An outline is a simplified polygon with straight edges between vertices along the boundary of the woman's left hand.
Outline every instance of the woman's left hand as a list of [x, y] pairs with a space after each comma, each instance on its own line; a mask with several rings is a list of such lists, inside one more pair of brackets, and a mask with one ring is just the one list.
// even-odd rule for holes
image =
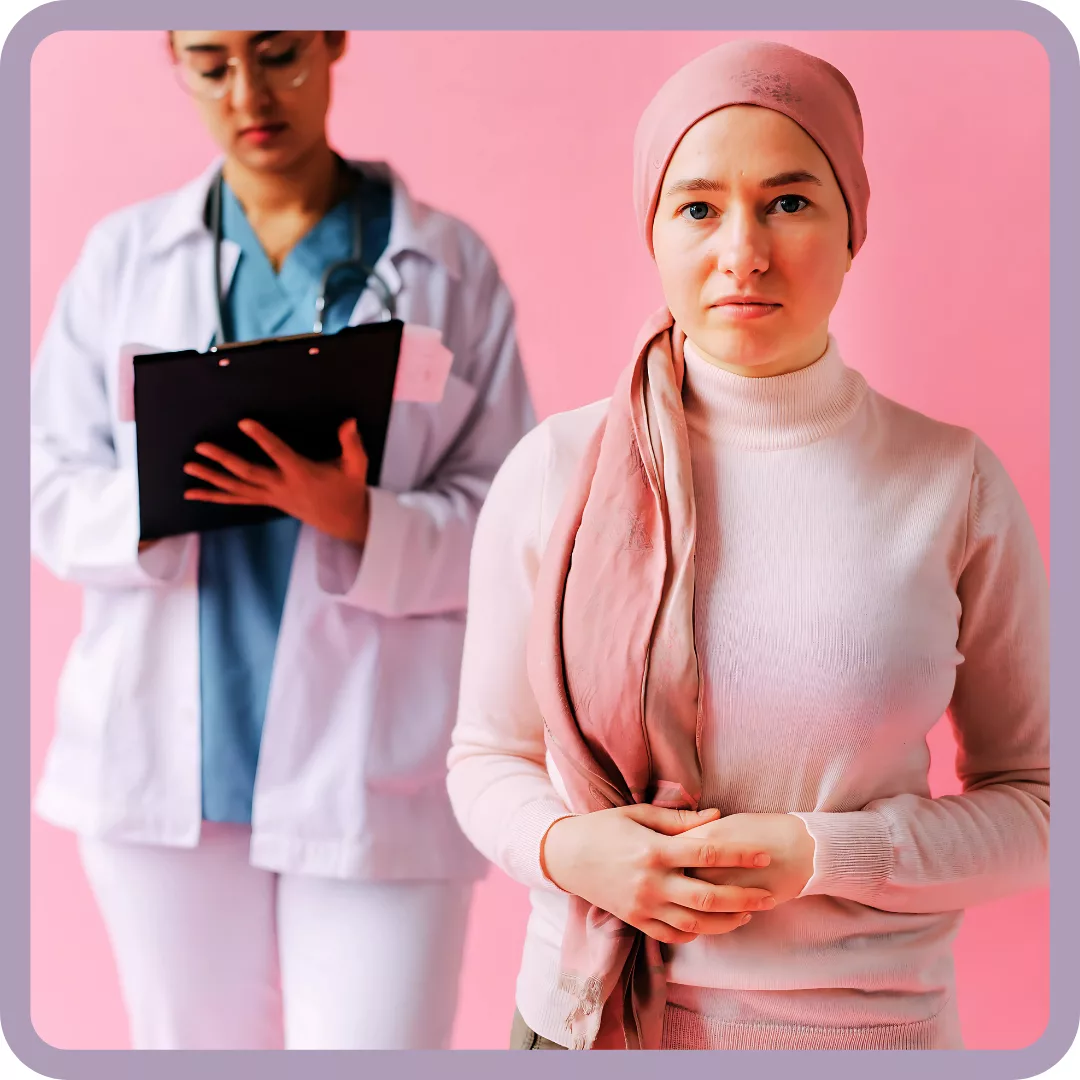
[[768, 889], [778, 905], [797, 897], [813, 874], [815, 843], [800, 818], [789, 814], [731, 814], [683, 833], [687, 837], [707, 833], [716, 843], [745, 845], [770, 853], [770, 866], [760, 869], [686, 868], [687, 875], [715, 884]]
[[246, 419], [238, 425], [271, 459], [273, 466], [256, 465], [213, 444], [198, 444], [196, 453], [214, 462], [226, 471], [195, 463], [185, 465], [185, 473], [214, 485], [212, 489], [192, 488], [185, 493], [186, 499], [228, 505], [263, 506], [273, 507], [335, 538], [362, 545], [367, 537], [369, 514], [367, 482], [368, 459], [354, 420], [346, 421], [338, 431], [342, 452], [338, 459], [328, 462], [315, 462], [300, 455], [262, 425]]

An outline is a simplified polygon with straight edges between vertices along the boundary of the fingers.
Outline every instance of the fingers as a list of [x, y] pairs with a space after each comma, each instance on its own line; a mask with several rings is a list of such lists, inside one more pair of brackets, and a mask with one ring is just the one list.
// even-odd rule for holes
[[[273, 475], [273, 470], [252, 463], [239, 456], [212, 444], [200, 443], [195, 448], [195, 452], [204, 457], [215, 462], [234, 476], [256, 486], [264, 486]], [[214, 483], [213, 477], [222, 475], [196, 463], [190, 463], [184, 470], [191, 475], [197, 475]], [[201, 469], [209, 475], [199, 474], [192, 469]]]
[[769, 865], [771, 857], [757, 847], [733, 840], [711, 840], [705, 834], [698, 836], [683, 835], [666, 838], [657, 845], [657, 855], [660, 865], [670, 868], [719, 867], [759, 868]]
[[771, 882], [775, 880], [774, 870], [768, 868], [764, 869], [722, 868], [686, 868], [685, 872], [686, 876], [717, 885], [736, 886], [742, 888], [769, 888]]
[[636, 928], [656, 940], [669, 945], [686, 944], [696, 939], [698, 935], [678, 930], [665, 922], [653, 919], [644, 920]]
[[245, 481], [223, 472], [195, 463], [189, 463], [184, 466], [185, 474], [212, 484], [215, 489], [233, 495], [251, 497], [263, 494], [262, 489], [257, 485]]
[[358, 451], [366, 456], [362, 440], [359, 434], [356, 419], [349, 419], [339, 426], [338, 435], [343, 451], [349, 450]]
[[256, 497], [236, 495], [224, 492], [201, 489], [189, 489], [183, 494], [186, 501], [198, 501], [223, 505], [250, 506], [270, 506], [271, 504], [264, 499]]
[[712, 808], [700, 811], [680, 810], [661, 807], [648, 803], [639, 803], [627, 806], [624, 810], [626, 815], [639, 824], [656, 832], [671, 836], [684, 832], [719, 818], [720, 814], [718, 809]]
[[338, 432], [339, 441], [342, 449], [341, 462], [346, 473], [362, 482], [366, 480], [369, 461], [354, 419], [350, 419], [340, 426]]
[[663, 906], [657, 910], [658, 921], [672, 928], [678, 932], [695, 936], [728, 933], [748, 923], [753, 916], [748, 912], [724, 912], [706, 913], [671, 904]]
[[775, 907], [775, 899], [766, 889], [744, 888], [727, 885], [715, 885], [679, 874], [670, 874], [665, 895], [672, 904], [695, 911], [706, 913], [722, 913], [769, 910]]
[[238, 425], [241, 431], [255, 442], [280, 469], [285, 470], [293, 467], [304, 460], [283, 441], [258, 422], [251, 420], [243, 420]]
[[214, 485], [212, 489], [192, 488], [185, 491], [184, 498], [188, 501], [198, 501], [228, 505], [246, 505], [251, 506], [270, 505], [268, 493], [259, 488], [216, 470], [194, 463], [189, 463], [183, 468], [186, 474]]

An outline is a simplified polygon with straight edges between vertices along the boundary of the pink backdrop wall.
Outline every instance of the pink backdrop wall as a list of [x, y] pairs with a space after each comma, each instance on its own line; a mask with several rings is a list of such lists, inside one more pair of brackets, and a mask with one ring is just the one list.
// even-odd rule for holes
[[[867, 128], [866, 158], [873, 191], [868, 240], [856, 261], [832, 324], [846, 358], [881, 391], [933, 416], [975, 428], [1003, 459], [1025, 500], [1048, 557], [1048, 434], [1049, 70], [1041, 45], [1019, 33], [797, 33], [768, 35], [824, 56], [848, 74], [860, 97]], [[629, 193], [631, 140], [637, 116], [660, 82], [686, 60], [726, 37], [716, 33], [418, 33], [356, 34], [339, 72], [330, 132], [346, 154], [390, 159], [420, 196], [466, 218], [487, 238], [517, 299], [523, 357], [541, 416], [607, 395], [643, 316], [660, 300], [654, 275], [636, 236]], [[56, 293], [91, 223], [110, 210], [181, 184], [203, 166], [214, 149], [170, 74], [160, 34], [79, 32], [54, 35], [38, 48], [32, 66], [32, 335], [36, 346]], [[127, 1037], [114, 966], [70, 836], [34, 820], [32, 827], [32, 1015], [40, 1036], [61, 1048], [125, 1047]], [[967, 1044], [977, 1048], [1019, 1048], [1039, 1038], [1048, 1016], [1048, 901], [1040, 892], [970, 911], [956, 946], [961, 1013]], [[494, 871], [478, 891], [467, 954], [455, 1041], [459, 1047], [504, 1047], [527, 908], [524, 890]], [[32, 567], [32, 774], [36, 783], [51, 730], [54, 686], [79, 618], [79, 594]], [[950, 735], [940, 724], [932, 736], [934, 793], [956, 791]]]

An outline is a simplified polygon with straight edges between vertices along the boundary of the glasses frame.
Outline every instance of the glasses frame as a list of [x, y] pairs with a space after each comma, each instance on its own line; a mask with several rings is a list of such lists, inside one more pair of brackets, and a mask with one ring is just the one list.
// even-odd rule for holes
[[298, 69], [290, 80], [283, 85], [276, 85], [277, 72], [259, 62], [258, 51], [263, 42], [248, 47], [246, 59], [236, 55], [227, 56], [224, 61], [227, 71], [220, 83], [207, 82], [203, 87], [192, 81], [192, 76], [198, 79], [198, 73], [179, 56], [174, 57], [173, 68], [176, 80], [186, 93], [197, 100], [220, 101], [231, 94], [235, 85], [237, 71], [242, 64], [246, 64], [248, 79], [253, 79], [262, 89], [277, 92], [293, 90], [302, 85], [311, 74], [310, 49], [314, 41], [315, 32], [309, 37], [299, 35], [293, 36], [298, 52], [296, 63]]

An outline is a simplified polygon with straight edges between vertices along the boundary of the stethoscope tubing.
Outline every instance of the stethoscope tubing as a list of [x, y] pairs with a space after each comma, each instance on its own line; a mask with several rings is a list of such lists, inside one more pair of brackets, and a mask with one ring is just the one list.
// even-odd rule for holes
[[[353, 244], [351, 258], [332, 263], [323, 273], [316, 301], [313, 333], [324, 333], [324, 320], [329, 284], [335, 274], [350, 267], [355, 267], [367, 277], [367, 286], [374, 285], [389, 319], [396, 317], [396, 298], [383, 277], [363, 260], [362, 221], [357, 190], [353, 198]], [[222, 227], [222, 207], [224, 191], [224, 178], [220, 170], [210, 190], [209, 207], [209, 224], [214, 240], [214, 283], [217, 308], [214, 347], [226, 344], [224, 302], [221, 273]]]

